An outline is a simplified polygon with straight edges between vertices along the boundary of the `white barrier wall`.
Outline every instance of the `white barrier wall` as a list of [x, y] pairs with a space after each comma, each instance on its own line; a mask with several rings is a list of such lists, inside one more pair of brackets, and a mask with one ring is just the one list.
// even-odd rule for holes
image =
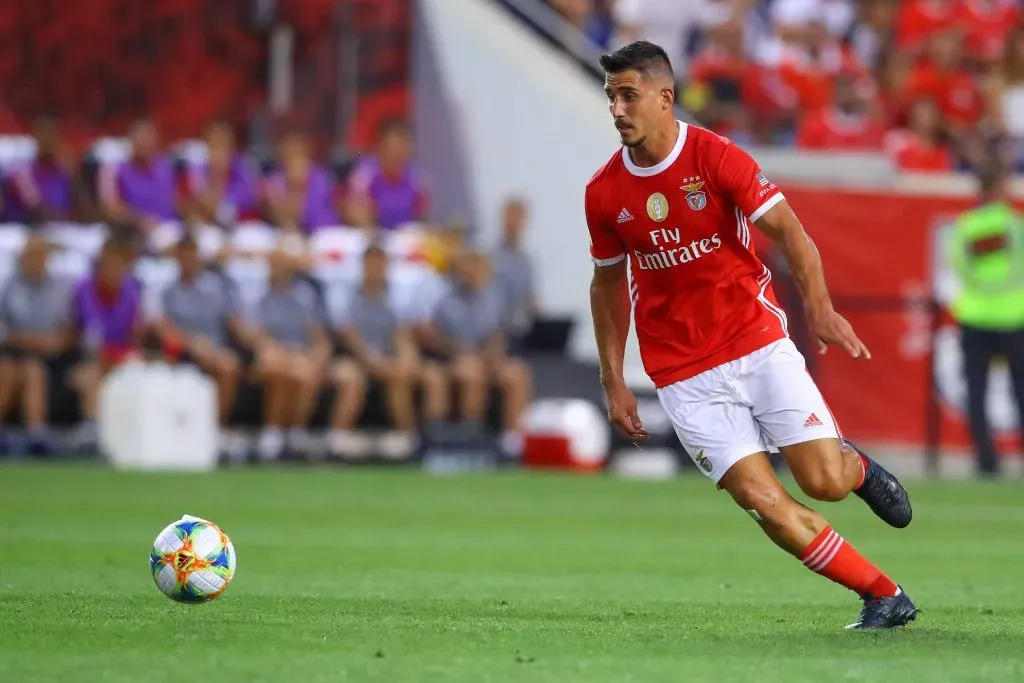
[[[466, 150], [471, 202], [478, 212], [475, 223], [487, 244], [497, 241], [500, 204], [512, 193], [528, 197], [532, 208], [531, 228], [525, 243], [535, 260], [540, 299], [546, 313], [577, 316], [587, 311], [590, 274], [589, 243], [583, 213], [584, 184], [616, 149], [617, 135], [610, 123], [606, 100], [601, 88], [555, 50], [538, 39], [494, 3], [484, 0], [421, 0], [422, 19], [438, 63], [438, 70], [462, 139], [460, 148]], [[588, 324], [580, 325], [571, 345], [576, 356], [594, 357], [596, 351]]]

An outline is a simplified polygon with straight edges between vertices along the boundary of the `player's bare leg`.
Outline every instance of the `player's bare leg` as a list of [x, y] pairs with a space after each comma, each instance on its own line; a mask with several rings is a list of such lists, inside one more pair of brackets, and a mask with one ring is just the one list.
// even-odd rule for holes
[[414, 383], [418, 370], [414, 365], [394, 360], [389, 376], [384, 378], [386, 398], [389, 414], [395, 428], [401, 432], [411, 434], [415, 428]]
[[284, 447], [284, 426], [290, 398], [289, 394], [290, 384], [283, 355], [277, 349], [266, 349], [257, 354], [254, 376], [262, 386], [263, 400], [263, 426], [256, 450], [260, 459], [264, 461], [276, 460], [280, 455]]
[[776, 545], [798, 558], [809, 569], [857, 593], [866, 603], [859, 620], [850, 627], [867, 628], [888, 628], [904, 625], [916, 617], [916, 607], [895, 583], [836, 532], [820, 514], [793, 499], [778, 480], [765, 453], [761, 452], [744, 458], [733, 465], [719, 481], [719, 486], [730, 494], [737, 504], [753, 518]]
[[495, 373], [498, 385], [503, 395], [502, 429], [506, 432], [518, 432], [520, 422], [529, 402], [532, 391], [532, 380], [529, 367], [521, 359], [507, 358], [499, 363]]
[[440, 364], [433, 362], [425, 362], [420, 369], [419, 380], [423, 389], [423, 411], [425, 420], [430, 423], [442, 421], [448, 418], [450, 413], [450, 388], [445, 370]]
[[451, 367], [451, 372], [459, 392], [459, 417], [470, 422], [483, 422], [487, 405], [487, 368], [482, 358], [477, 354], [464, 354], [455, 359]]
[[362, 449], [362, 443], [353, 430], [364, 409], [367, 390], [367, 377], [363, 368], [352, 359], [346, 358], [336, 361], [330, 373], [335, 387], [335, 394], [329, 421], [330, 430], [329, 449], [332, 457], [339, 458], [357, 455]]
[[890, 525], [899, 528], [907, 527], [912, 518], [912, 508], [906, 491], [895, 477], [851, 444], [837, 439], [829, 438], [809, 441], [779, 448], [801, 489], [812, 498], [823, 501], [840, 501], [852, 492], [864, 499], [875, 513]]
[[238, 357], [232, 351], [222, 350], [217, 355], [213, 373], [216, 380], [220, 418], [221, 424], [227, 424], [231, 417], [236, 403], [241, 367]]

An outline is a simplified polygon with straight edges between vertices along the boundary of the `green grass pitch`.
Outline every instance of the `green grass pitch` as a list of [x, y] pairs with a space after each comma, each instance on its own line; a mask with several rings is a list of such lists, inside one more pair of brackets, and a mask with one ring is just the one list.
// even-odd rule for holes
[[[700, 477], [657, 483], [519, 473], [433, 478], [419, 472], [321, 469], [222, 472], [211, 475], [121, 474], [100, 467], [0, 465], [0, 681], [120, 682], [215, 681], [219, 683], [373, 681], [612, 683], [639, 682], [958, 681], [1024, 681], [1024, 488], [1019, 481], [996, 484], [914, 483], [915, 522], [903, 532], [886, 527], [857, 499], [817, 506], [851, 542], [905, 585], [923, 612], [909, 629], [882, 633], [844, 632], [860, 607], [854, 595], [808, 571], [774, 547], [743, 512]], [[236, 544], [239, 566], [234, 583], [220, 600], [200, 606], [176, 605], [157, 592], [147, 567], [150, 543], [161, 528], [186, 512], [219, 522]]]

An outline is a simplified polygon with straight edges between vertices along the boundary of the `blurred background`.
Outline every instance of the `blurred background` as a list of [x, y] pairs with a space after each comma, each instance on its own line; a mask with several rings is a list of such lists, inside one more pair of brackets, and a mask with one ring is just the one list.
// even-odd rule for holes
[[[1018, 472], [1024, 395], [1024, 240], [1014, 211], [987, 212], [980, 235], [957, 234], [957, 219], [969, 211], [1012, 207], [1024, 168], [1024, 33], [1019, 2], [1005, 0], [169, 0], [148, 4], [125, 0], [8, 0], [0, 5], [0, 161], [0, 447], [7, 457], [106, 456], [125, 466], [195, 466], [288, 460], [420, 464], [445, 470], [522, 465], [665, 477], [690, 468], [631, 345], [626, 369], [653, 440], [641, 449], [616, 438], [605, 425], [587, 297], [591, 268], [582, 204], [584, 184], [617, 147], [596, 64], [601, 51], [642, 37], [665, 46], [675, 66], [680, 117], [731, 137], [753, 154], [795, 207], [822, 254], [835, 303], [874, 353], [870, 364], [812, 351], [786, 264], [767, 242], [760, 245], [807, 362], [845, 432], [901, 472], [956, 476]], [[965, 281], [983, 303], [964, 313]]]

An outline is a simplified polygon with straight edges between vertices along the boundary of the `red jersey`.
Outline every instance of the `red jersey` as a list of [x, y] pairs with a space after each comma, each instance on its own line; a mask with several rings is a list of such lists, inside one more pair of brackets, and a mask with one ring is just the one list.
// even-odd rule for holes
[[966, 34], [966, 45], [968, 53], [972, 56], [983, 61], [994, 62], [1001, 58], [1008, 33], [1021, 21], [1021, 10], [1015, 2], [1004, 0], [991, 0], [987, 2], [980, 2], [976, 0], [964, 0], [958, 7], [958, 25], [964, 27]]
[[955, 26], [957, 19], [957, 3], [947, 0], [911, 0], [901, 3], [900, 11], [897, 21], [897, 35], [899, 45], [904, 48], [913, 48], [918, 47], [935, 33]]
[[968, 71], [959, 69], [944, 72], [930, 64], [925, 63], [918, 66], [912, 74], [906, 86], [906, 92], [911, 100], [923, 98], [933, 99], [950, 122], [957, 125], [971, 125], [981, 118], [984, 108], [984, 102], [972, 75]]
[[930, 143], [911, 131], [893, 131], [887, 136], [886, 147], [890, 157], [898, 168], [902, 171], [915, 172], [951, 172], [954, 168], [954, 159], [948, 148]]
[[825, 108], [805, 115], [798, 129], [797, 136], [797, 146], [803, 149], [852, 150], [876, 150], [881, 149], [886, 131], [884, 127], [874, 118], [868, 115], [847, 115], [835, 108]]
[[616, 153], [592, 178], [586, 187], [585, 208], [591, 242], [591, 256], [598, 266], [615, 265], [628, 257], [634, 320], [645, 370], [659, 389], [743, 356], [787, 336], [786, 317], [772, 293], [770, 272], [756, 256], [751, 239], [751, 224], [784, 199], [780, 191], [762, 172], [752, 157], [729, 140], [704, 129], [680, 122], [677, 143], [668, 157], [656, 166], [641, 169], [632, 162], [626, 148]]

